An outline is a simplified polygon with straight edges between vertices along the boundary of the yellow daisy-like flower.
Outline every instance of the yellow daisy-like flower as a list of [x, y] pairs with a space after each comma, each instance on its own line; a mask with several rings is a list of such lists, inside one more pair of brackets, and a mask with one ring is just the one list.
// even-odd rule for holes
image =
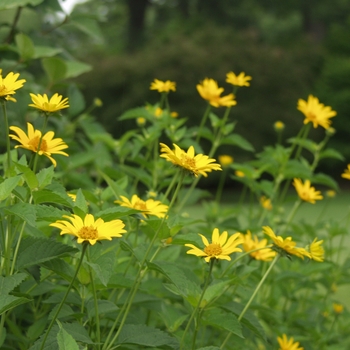
[[[54, 138], [54, 132], [50, 131], [42, 136], [41, 131], [35, 129], [31, 123], [27, 123], [27, 127], [28, 131], [27, 134], [21, 129], [19, 127], [11, 126], [9, 129], [15, 132], [17, 135], [10, 134], [9, 136], [13, 139], [22, 144], [14, 147], [27, 149], [31, 151], [40, 155], [43, 155], [49, 158], [56, 168], [57, 162], [50, 156], [53, 154], [60, 154], [65, 156], [69, 155], [61, 150], [68, 148], [67, 144], [63, 142], [62, 138]], [[38, 148], [41, 137], [42, 137], [39, 152]]]
[[278, 342], [280, 347], [279, 350], [304, 350], [304, 348], [299, 346], [299, 342], [294, 342], [294, 338], [292, 336], [289, 340], [286, 335], [287, 334], [283, 334], [282, 337], [278, 337], [277, 340]]
[[219, 162], [222, 167], [225, 167], [233, 163], [234, 159], [232, 156], [228, 155], [219, 155], [218, 158]]
[[29, 104], [30, 107], [33, 107], [38, 109], [46, 113], [50, 113], [60, 111], [58, 110], [64, 109], [69, 107], [68, 100], [68, 98], [64, 98], [62, 101], [62, 96], [57, 93], [55, 93], [49, 100], [46, 94], [42, 95], [38, 94], [37, 95], [30, 93], [30, 94], [33, 104]]
[[240, 178], [245, 177], [245, 173], [244, 172], [240, 170], [236, 170], [235, 173], [235, 175], [238, 177], [242, 177]]
[[271, 199], [267, 198], [266, 196], [262, 196], [260, 199], [260, 203], [263, 208], [267, 210], [272, 210], [272, 206]]
[[285, 128], [285, 124], [281, 121], [276, 121], [273, 126], [274, 126], [275, 131], [280, 132]]
[[344, 306], [342, 304], [334, 303], [333, 304], [333, 309], [336, 314], [339, 314], [343, 312], [344, 310]]
[[310, 253], [305, 250], [307, 249], [296, 247], [296, 242], [292, 241], [292, 237], [283, 238], [280, 236], [276, 236], [273, 230], [268, 226], [264, 226], [262, 231], [266, 234], [273, 240], [274, 244], [274, 250], [275, 250], [282, 255], [294, 255], [300, 258], [304, 259], [305, 256], [311, 258], [311, 257]]
[[171, 90], [175, 92], [176, 90], [176, 83], [169, 80], [165, 81], [166, 82], [156, 79], [154, 79], [150, 86], [150, 90], [156, 90], [161, 93], [164, 92], [169, 93]]
[[250, 86], [250, 82], [248, 81], [252, 80], [252, 77], [250, 76], [246, 76], [244, 72], [242, 72], [238, 75], [232, 72], [230, 72], [226, 74], [226, 82], [236, 86]]
[[220, 164], [214, 163], [216, 160], [205, 155], [201, 154], [195, 155], [194, 149], [191, 145], [187, 152], [183, 151], [178, 145], [174, 144], [175, 149], [171, 150], [166, 144], [160, 143], [162, 153], [160, 157], [164, 158], [168, 161], [172, 162], [175, 166], [179, 167], [192, 174], [196, 177], [200, 174], [207, 178], [207, 173], [213, 170], [222, 170]]
[[347, 167], [348, 168], [343, 171], [345, 172], [341, 174], [341, 177], [346, 179], [350, 180], [350, 164], [348, 164]]
[[304, 125], [310, 122], [313, 123], [313, 127], [315, 128], [319, 125], [326, 129], [329, 129], [331, 124], [330, 118], [335, 117], [337, 113], [333, 110], [332, 110], [330, 106], [326, 106], [319, 102], [318, 98], [311, 95], [309, 95], [307, 101], [300, 99], [298, 100], [298, 104], [297, 109], [303, 113], [305, 117], [304, 121]]
[[149, 199], [145, 201], [141, 199], [136, 195], [136, 194], [132, 196], [131, 200], [123, 196], [120, 196], [122, 200], [118, 200], [114, 202], [117, 203], [121, 205], [122, 206], [142, 211], [142, 214], [146, 219], [148, 215], [152, 215], [157, 217], [159, 218], [163, 218], [166, 214], [168, 210], [168, 206], [160, 202], [153, 199]]
[[211, 106], [218, 107], [224, 106], [225, 107], [230, 107], [235, 105], [238, 103], [234, 100], [235, 96], [232, 93], [228, 95], [221, 97], [221, 93], [225, 90], [223, 88], [219, 88], [217, 83], [215, 80], [206, 78], [201, 83], [196, 86], [197, 90], [203, 99], [208, 100]]
[[323, 262], [324, 260], [324, 249], [321, 245], [323, 242], [323, 240], [317, 241], [317, 238], [315, 238], [313, 242], [310, 244], [309, 249], [311, 259], [312, 259], [319, 262]]
[[230, 261], [231, 259], [229, 255], [235, 252], [242, 252], [242, 249], [236, 247], [243, 242], [243, 240], [240, 233], [236, 233], [228, 238], [228, 234], [226, 230], [220, 235], [218, 228], [215, 228], [212, 233], [212, 241], [213, 242], [209, 243], [206, 237], [199, 233], [205, 246], [206, 247], [202, 250], [192, 244], [185, 244], [185, 246], [192, 249], [187, 251], [187, 254], [192, 254], [200, 257], [204, 257], [204, 261], [208, 262], [212, 259], [221, 259]]
[[323, 198], [320, 191], [316, 191], [309, 180], [306, 180], [304, 184], [302, 183], [301, 179], [294, 178], [293, 183], [294, 186], [300, 199], [307, 202], [314, 204], [316, 200], [322, 200]]
[[11, 95], [14, 95], [18, 89], [22, 87], [26, 81], [25, 79], [17, 80], [20, 74], [11, 72], [7, 74], [7, 75], [4, 79], [2, 76], [2, 69], [0, 69], [0, 99], [4, 99], [3, 100], [16, 102], [16, 99]]
[[256, 260], [265, 261], [270, 261], [275, 257], [276, 253], [271, 249], [270, 248], [262, 249], [263, 248], [267, 246], [267, 239], [263, 239], [259, 241], [258, 237], [256, 235], [252, 236], [251, 232], [248, 230], [246, 234], [241, 234], [243, 241], [242, 245], [245, 252], [249, 252], [256, 249], [261, 249], [250, 253], [249, 255]]
[[66, 220], [59, 220], [55, 222], [50, 224], [49, 226], [55, 227], [61, 230], [60, 235], [68, 234], [72, 235], [76, 237], [78, 243], [89, 242], [89, 244], [94, 245], [97, 241], [104, 240], [111, 240], [115, 237], [122, 237], [122, 234], [126, 232], [126, 230], [124, 230], [125, 224], [119, 219], [106, 222], [100, 218], [96, 220], [92, 214], [86, 214], [84, 220], [77, 215], [73, 214], [71, 216], [65, 215], [62, 217]]

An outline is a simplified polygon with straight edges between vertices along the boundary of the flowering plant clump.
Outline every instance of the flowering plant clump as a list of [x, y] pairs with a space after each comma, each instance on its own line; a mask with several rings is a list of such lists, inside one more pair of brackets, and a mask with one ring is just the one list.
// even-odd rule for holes
[[[271, 123], [270, 128], [277, 138], [268, 140], [263, 150], [255, 150], [252, 144], [236, 131], [236, 104], [245, 106], [240, 94], [250, 94], [249, 86], [257, 81], [244, 73], [227, 72], [225, 87], [220, 87], [217, 81], [207, 78], [192, 86], [200, 111], [198, 120], [190, 126], [182, 114], [174, 111], [172, 98], [182, 90], [179, 82], [155, 79], [143, 89], [155, 100], [127, 110], [116, 118], [122, 134], [115, 138], [99, 121], [104, 117], [94, 109], [109, 104], [93, 96], [87, 100], [72, 79], [88, 69], [88, 65], [61, 54], [69, 51], [47, 46], [48, 37], [38, 46], [42, 34], [32, 38], [12, 27], [9, 39], [16, 33], [14, 41], [5, 45], [11, 54], [0, 60], [0, 95], [3, 138], [0, 172], [0, 348], [37, 350], [62, 349], [110, 350], [115, 349], [204, 350], [231, 350], [279, 349], [283, 350], [344, 349], [350, 346], [347, 296], [349, 275], [348, 240], [348, 213], [337, 181], [350, 180], [350, 165], [342, 165], [336, 179], [321, 171], [320, 162], [331, 158], [335, 161], [345, 160], [341, 153], [327, 145], [335, 130], [329, 125], [337, 113], [310, 94], [308, 100], [290, 101], [300, 128], [295, 137], [284, 138], [284, 133], [290, 132], [288, 119]], [[80, 28], [83, 22], [71, 17], [69, 22]], [[321, 126], [314, 141], [312, 127]], [[41, 4], [30, 4], [30, 12]], [[298, 121], [298, 110], [306, 119]], [[228, 87], [233, 93], [223, 94]], [[281, 116], [290, 114], [280, 110]]]

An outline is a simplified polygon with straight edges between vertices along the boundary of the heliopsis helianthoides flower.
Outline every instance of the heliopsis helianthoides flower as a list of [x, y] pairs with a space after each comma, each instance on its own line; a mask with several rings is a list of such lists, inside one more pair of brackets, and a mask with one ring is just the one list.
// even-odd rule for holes
[[344, 311], [344, 305], [336, 303], [333, 303], [333, 309], [336, 314], [340, 314], [341, 313]]
[[298, 104], [297, 109], [303, 113], [305, 117], [304, 124], [306, 124], [310, 122], [313, 123], [313, 127], [315, 128], [319, 125], [326, 129], [330, 127], [331, 123], [330, 118], [335, 117], [337, 113], [333, 110], [332, 110], [330, 106], [326, 106], [319, 102], [318, 98], [311, 95], [309, 95], [307, 101], [300, 99], [298, 100]]
[[320, 191], [316, 191], [309, 180], [305, 180], [304, 185], [301, 180], [301, 179], [294, 178], [293, 183], [294, 186], [300, 199], [307, 202], [314, 204], [316, 200], [322, 200], [323, 198]]
[[219, 155], [218, 158], [219, 162], [222, 167], [226, 167], [231, 164], [233, 163], [234, 159], [232, 156], [228, 155]]
[[299, 346], [299, 342], [294, 342], [294, 338], [292, 336], [289, 340], [286, 335], [287, 334], [283, 334], [282, 337], [278, 337], [277, 340], [278, 342], [280, 347], [279, 350], [304, 350], [304, 348]]
[[263, 261], [270, 261], [275, 257], [276, 253], [276, 252], [269, 248], [264, 249], [267, 245], [267, 239], [265, 239], [259, 240], [257, 236], [256, 235], [252, 236], [251, 232], [248, 230], [246, 234], [241, 234], [243, 241], [242, 245], [245, 252], [249, 252], [253, 250], [257, 251], [252, 252], [249, 254], [253, 259]]
[[272, 206], [271, 199], [267, 198], [266, 196], [262, 196], [260, 199], [260, 203], [263, 208], [267, 210], [272, 210], [273, 207]]
[[201, 234], [199, 234], [205, 246], [206, 247], [202, 250], [192, 244], [185, 244], [185, 246], [191, 248], [191, 249], [187, 251], [187, 254], [191, 254], [195, 255], [199, 257], [204, 257], [205, 262], [209, 262], [211, 258], [212, 259], [221, 259], [230, 261], [231, 259], [229, 255], [235, 252], [242, 252], [242, 249], [236, 247], [243, 242], [243, 240], [240, 233], [236, 233], [229, 237], [227, 231], [225, 231], [220, 235], [218, 228], [215, 228], [212, 233], [212, 241], [210, 244], [206, 237]]
[[68, 102], [68, 98], [66, 98], [62, 99], [62, 95], [57, 94], [56, 92], [49, 100], [47, 95], [46, 94], [42, 95], [38, 94], [37, 95], [30, 93], [30, 94], [33, 104], [29, 104], [30, 107], [33, 107], [38, 109], [46, 113], [51, 113], [56, 112], [62, 109], [68, 108], [69, 106]]
[[236, 86], [250, 86], [250, 82], [248, 81], [252, 80], [252, 77], [250, 76], [246, 76], [244, 72], [242, 72], [238, 75], [232, 72], [230, 72], [226, 74], [226, 82]]
[[219, 88], [217, 83], [215, 80], [206, 78], [202, 82], [201, 84], [197, 84], [196, 88], [202, 98], [209, 101], [210, 105], [215, 107], [219, 107], [223, 106], [226, 107], [230, 107], [235, 105], [238, 103], [234, 99], [235, 97], [232, 93], [221, 97], [221, 93], [225, 90], [223, 88]]
[[88, 242], [89, 244], [94, 245], [97, 241], [104, 240], [111, 240], [115, 237], [122, 237], [122, 234], [126, 232], [124, 229], [125, 225], [122, 221], [118, 219], [107, 222], [100, 218], [96, 220], [92, 214], [87, 214], [83, 219], [77, 215], [73, 214], [71, 216], [65, 215], [62, 217], [66, 219], [56, 221], [56, 222], [50, 224], [49, 226], [55, 227], [61, 230], [60, 235], [68, 234], [72, 235], [76, 237], [78, 243]]
[[2, 75], [2, 69], [0, 69], [0, 99], [8, 101], [8, 100], [11, 101], [16, 102], [16, 99], [11, 95], [14, 95], [18, 89], [22, 87], [26, 81], [25, 79], [17, 80], [19, 76], [19, 73], [14, 74], [16, 73], [11, 72], [7, 74], [7, 76], [3, 78]]
[[152, 215], [162, 219], [166, 214], [168, 210], [168, 206], [160, 202], [153, 199], [148, 199], [145, 201], [140, 198], [135, 194], [130, 200], [124, 196], [120, 196], [121, 200], [114, 201], [122, 206], [142, 211], [142, 214], [146, 219], [148, 215]]
[[281, 121], [276, 121], [273, 126], [275, 130], [275, 131], [279, 132], [283, 131], [284, 127], [285, 129], [285, 124]]
[[175, 144], [173, 144], [175, 149], [171, 150], [166, 144], [160, 143], [162, 153], [160, 157], [164, 158], [172, 163], [176, 166], [192, 174], [196, 177], [200, 174], [207, 178], [207, 173], [213, 170], [222, 170], [220, 164], [215, 163], [216, 160], [205, 155], [201, 154], [195, 155], [194, 149], [191, 145], [187, 152], [183, 150]]
[[345, 172], [341, 174], [341, 177], [346, 179], [350, 180], [350, 164], [348, 164], [347, 167], [348, 168], [343, 171]]
[[150, 86], [150, 90], [156, 90], [161, 93], [164, 92], [169, 93], [171, 90], [175, 92], [176, 90], [176, 83], [169, 80], [165, 81], [166, 82], [156, 79], [154, 79]]
[[54, 138], [54, 132], [50, 131], [43, 135], [40, 146], [40, 150], [38, 150], [39, 143], [42, 135], [41, 131], [35, 129], [31, 123], [27, 123], [27, 127], [28, 131], [27, 134], [21, 129], [19, 127], [11, 126], [9, 129], [15, 132], [17, 135], [10, 134], [9, 136], [13, 139], [22, 144], [14, 147], [27, 149], [31, 151], [40, 155], [43, 155], [49, 158], [55, 167], [57, 164], [54, 158], [51, 157], [52, 154], [58, 154], [66, 156], [69, 155], [61, 150], [68, 148], [67, 144], [63, 142], [62, 138]]
[[324, 249], [321, 245], [323, 242], [323, 240], [317, 241], [317, 239], [316, 237], [312, 243], [311, 243], [309, 247], [309, 251], [311, 259], [312, 259], [319, 262], [323, 262], [324, 260]]
[[312, 258], [310, 253], [304, 248], [302, 248], [296, 247], [296, 242], [292, 241], [292, 237], [283, 238], [280, 236], [276, 236], [273, 230], [268, 226], [264, 226], [262, 231], [266, 234], [273, 240], [274, 244], [273, 249], [283, 256], [287, 256], [294, 255], [300, 258], [304, 259], [305, 256], [309, 258]]

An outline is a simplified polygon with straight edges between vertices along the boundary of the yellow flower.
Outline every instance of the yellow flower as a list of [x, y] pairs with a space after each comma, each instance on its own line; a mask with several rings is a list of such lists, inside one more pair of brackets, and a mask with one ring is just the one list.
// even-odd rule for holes
[[62, 109], [68, 108], [69, 106], [68, 102], [68, 98], [64, 98], [62, 101], [62, 96], [57, 93], [54, 94], [49, 100], [47, 95], [46, 94], [42, 95], [38, 94], [37, 95], [30, 93], [30, 94], [33, 104], [29, 104], [30, 107], [33, 107], [38, 109], [44, 112], [49, 113], [56, 112]]
[[9, 100], [15, 102], [16, 102], [16, 99], [11, 96], [17, 92], [14, 90], [17, 90], [23, 86], [23, 85], [26, 81], [25, 79], [17, 80], [19, 76], [19, 73], [14, 74], [13, 72], [8, 73], [6, 77], [4, 79], [2, 76], [2, 69], [0, 69], [0, 99]]
[[[18, 135], [8, 135], [13, 139], [22, 144], [14, 147], [16, 148], [23, 148], [31, 151], [40, 155], [43, 155], [49, 158], [56, 168], [57, 162], [50, 156], [53, 154], [60, 154], [65, 156], [69, 155], [61, 150], [68, 148], [67, 144], [63, 142], [62, 138], [54, 138], [54, 132], [50, 131], [43, 135], [43, 137], [41, 131], [35, 129], [31, 123], [27, 123], [28, 134], [18, 127], [12, 126], [9, 129], [15, 132]], [[42, 138], [39, 152], [38, 148], [41, 137]]]
[[317, 238], [315, 238], [313, 242], [310, 244], [309, 249], [310, 254], [311, 258], [312, 259], [319, 262], [323, 262], [324, 260], [324, 249], [321, 245], [323, 242], [323, 240], [317, 241]]
[[258, 237], [254, 234], [253, 238], [251, 233], [248, 229], [247, 234], [241, 234], [241, 236], [244, 240], [242, 244], [244, 252], [249, 252], [256, 249], [261, 249], [250, 253], [249, 255], [256, 260], [266, 261], [270, 261], [275, 257], [276, 253], [271, 249], [270, 248], [262, 249], [263, 248], [267, 246], [267, 239], [263, 239], [259, 241]]
[[293, 183], [294, 186], [300, 199], [307, 202], [314, 204], [316, 200], [322, 200], [323, 198], [320, 191], [316, 191], [314, 187], [312, 187], [310, 181], [306, 180], [304, 184], [302, 183], [301, 179], [294, 178]]
[[344, 310], [344, 306], [342, 304], [334, 303], [333, 302], [333, 306], [332, 304], [334, 312], [338, 314], [342, 313]]
[[274, 124], [274, 127], [275, 131], [279, 132], [283, 130], [285, 128], [285, 124], [284, 123], [280, 121], [276, 121]]
[[330, 118], [334, 117], [337, 113], [332, 110], [330, 106], [326, 106], [319, 102], [318, 98], [311, 95], [308, 96], [308, 101], [303, 100], [299, 98], [297, 109], [303, 113], [305, 117], [304, 124], [306, 124], [310, 122], [313, 123], [313, 127], [315, 128], [319, 125], [326, 129], [330, 127], [331, 123]]
[[123, 228], [125, 226], [123, 222], [119, 219], [106, 222], [100, 218], [95, 221], [94, 216], [90, 214], [86, 214], [84, 220], [77, 215], [73, 214], [71, 216], [65, 215], [62, 217], [66, 220], [59, 220], [49, 225], [57, 228], [61, 230], [60, 235], [68, 234], [72, 235], [76, 237], [78, 243], [89, 242], [89, 244], [94, 245], [97, 241], [104, 240], [111, 240], [115, 237], [122, 237], [122, 234], [126, 232]]
[[160, 157], [164, 158], [168, 161], [172, 162], [174, 165], [179, 167], [192, 174], [196, 177], [200, 174], [207, 178], [207, 173], [213, 170], [222, 170], [220, 164], [214, 163], [216, 160], [207, 156], [202, 154], [197, 154], [195, 157], [194, 147], [191, 145], [187, 152], [183, 150], [178, 146], [174, 143], [175, 150], [171, 150], [166, 144], [160, 143], [162, 153]]
[[101, 99], [96, 97], [97, 98], [94, 98], [93, 102], [96, 107], [102, 107], [103, 105], [103, 103]]
[[143, 126], [146, 124], [146, 119], [143, 117], [138, 117], [136, 120], [138, 126], [142, 127]]
[[215, 80], [206, 78], [202, 82], [201, 84], [197, 84], [196, 88], [199, 93], [203, 99], [207, 100], [212, 106], [217, 107], [223, 106], [230, 107], [235, 105], [238, 103], [234, 100], [235, 96], [231, 94], [221, 97], [221, 93], [225, 90], [223, 88], [219, 88], [217, 83]]
[[263, 195], [260, 199], [260, 203], [264, 209], [268, 210], [272, 210], [272, 204], [270, 199], [264, 196]]
[[252, 80], [252, 77], [250, 76], [246, 76], [244, 72], [242, 72], [238, 75], [236, 75], [232, 72], [230, 72], [226, 74], [226, 82], [236, 86], [250, 86], [250, 82], [248, 81]]
[[218, 159], [221, 166], [224, 167], [229, 165], [233, 163], [234, 159], [234, 158], [229, 155], [219, 155]]
[[77, 195], [76, 194], [68, 193], [67, 193], [69, 197], [73, 200], [74, 203], [76, 200]]
[[226, 230], [220, 235], [218, 228], [215, 228], [212, 233], [212, 243], [209, 243], [206, 237], [200, 234], [205, 248], [202, 250], [192, 244], [185, 244], [186, 247], [193, 248], [187, 251], [187, 254], [192, 254], [200, 257], [204, 257], [204, 261], [208, 262], [212, 259], [221, 259], [230, 261], [231, 259], [229, 255], [235, 252], [242, 252], [242, 249], [236, 247], [243, 242], [243, 240], [240, 233], [236, 233], [228, 238], [228, 234]]
[[159, 107], [157, 107], [154, 112], [154, 117], [155, 115], [156, 119], [158, 119], [162, 118], [163, 110]]
[[343, 174], [341, 174], [341, 177], [346, 179], [350, 180], [350, 164], [348, 164], [347, 167], [347, 169], [345, 169]]
[[[326, 192], [326, 196], [329, 198], [334, 198], [336, 195], [336, 191], [332, 190], [327, 190]], [[350, 173], [349, 175], [349, 180], [350, 178]]]
[[282, 337], [278, 337], [277, 339], [280, 347], [279, 350], [304, 350], [304, 348], [303, 347], [299, 347], [299, 342], [294, 342], [294, 340], [292, 336], [289, 340], [286, 335], [287, 334], [283, 334]]
[[176, 83], [169, 80], [165, 81], [166, 82], [157, 79], [153, 79], [155, 80], [151, 83], [150, 90], [156, 90], [161, 93], [163, 92], [167, 92], [167, 93], [171, 90], [175, 92], [176, 90]]
[[132, 196], [131, 201], [127, 198], [123, 196], [120, 196], [122, 200], [120, 201], [118, 200], [114, 202], [117, 203], [121, 205], [122, 206], [135, 209], [142, 211], [142, 214], [146, 219], [148, 215], [153, 215], [159, 218], [163, 218], [166, 214], [168, 210], [168, 206], [158, 201], [151, 199], [144, 201], [140, 199], [136, 194]]
[[283, 238], [280, 236], [276, 236], [272, 229], [268, 226], [264, 226], [263, 229], [264, 233], [266, 234], [273, 240], [274, 244], [274, 248], [279, 254], [288, 256], [290, 255], [294, 255], [300, 258], [304, 259], [304, 256], [311, 258], [311, 257], [310, 253], [305, 250], [304, 248], [300, 248], [296, 247], [296, 242], [293, 241], [291, 237]]
[[235, 173], [236, 176], [239, 177], [245, 177], [245, 173], [244, 172], [240, 170], [236, 170]]
[[174, 111], [173, 110], [170, 114], [171, 117], [174, 118], [178, 118], [179, 115], [178, 112]]

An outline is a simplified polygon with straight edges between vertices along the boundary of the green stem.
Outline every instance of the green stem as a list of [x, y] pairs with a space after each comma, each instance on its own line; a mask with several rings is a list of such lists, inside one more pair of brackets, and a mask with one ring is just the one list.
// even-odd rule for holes
[[[94, 301], [95, 317], [96, 321], [96, 335], [97, 339], [96, 340], [98, 348], [98, 350], [100, 350], [101, 341], [100, 330], [99, 310], [98, 309], [98, 302], [95, 284], [91, 266], [89, 264], [89, 272], [92, 290], [93, 297]], [[88, 248], [87, 255], [88, 260], [90, 263], [90, 253]]]
[[70, 283], [62, 300], [57, 309], [55, 314], [52, 319], [46, 332], [45, 336], [41, 345], [40, 350], [43, 350], [47, 339], [50, 332], [64, 304], [76, 278], [82, 263], [88, 244], [86, 242], [82, 247], [81, 256], [79, 261], [78, 262], [75, 273]]
[[[278, 260], [280, 256], [277, 254], [266, 272], [265, 273], [249, 300], [238, 317], [238, 321], [242, 321], [241, 320], [250, 306], [260, 288], [263, 284], [265, 280], [274, 266]], [[220, 349], [224, 349], [225, 346], [232, 334], [233, 333], [229, 333], [220, 347]]]
[[45, 130], [47, 125], [48, 120], [48, 116], [46, 113], [44, 116], [44, 122], [42, 130], [40, 139], [38, 144], [37, 149], [34, 160], [33, 171], [35, 174], [36, 170], [39, 153], [41, 149], [41, 146]]
[[[209, 284], [213, 267], [215, 260], [216, 259], [210, 259], [210, 263], [209, 270], [200, 298], [195, 308], [192, 313], [190, 318], [187, 324], [181, 339], [180, 346], [180, 350], [184, 349], [183, 348], [185, 337], [188, 331], [193, 319], [197, 313], [199, 309], [207, 288]], [[193, 346], [195, 342], [195, 338], [193, 341]], [[192, 350], [194, 350], [194, 348], [192, 345]]]
[[220, 176], [219, 182], [216, 194], [215, 200], [218, 205], [220, 201], [221, 200], [223, 188], [225, 183], [226, 174], [227, 174], [226, 168], [224, 168]]
[[204, 126], [209, 115], [211, 108], [211, 106], [208, 102], [208, 105], [203, 116], [199, 127], [197, 133], [196, 140], [195, 140], [198, 145], [201, 137], [200, 134]]
[[4, 124], [6, 136], [6, 140], [7, 156], [7, 169], [5, 173], [6, 176], [8, 176], [10, 171], [11, 165], [11, 150], [10, 146], [9, 127], [7, 113], [6, 106], [6, 102], [2, 100], [1, 99], [1, 103], [4, 117]]
[[283, 234], [286, 230], [290, 224], [294, 217], [298, 209], [302, 202], [301, 198], [300, 200], [299, 198], [294, 204], [294, 205], [286, 221], [286, 223], [282, 230], [281, 230], [280, 234]]
[[[147, 266], [145, 267], [146, 260], [150, 252], [153, 247], [155, 242], [168, 214], [176, 199], [182, 185], [184, 177], [184, 173], [182, 171], [181, 177], [176, 188], [172, 199], [168, 207], [167, 212], [163, 218], [159, 227], [155, 233], [148, 247], [140, 264], [138, 272], [128, 297], [123, 306], [121, 311], [113, 324], [111, 329], [103, 346], [103, 350], [109, 350], [117, 339], [121, 331], [122, 330], [131, 307], [135, 296], [141, 283], [143, 278], [147, 271]], [[121, 315], [124, 310], [124, 313], [120, 324], [118, 330], [110, 342], [109, 341], [112, 335]], [[155, 255], [151, 258], [154, 259]]]

